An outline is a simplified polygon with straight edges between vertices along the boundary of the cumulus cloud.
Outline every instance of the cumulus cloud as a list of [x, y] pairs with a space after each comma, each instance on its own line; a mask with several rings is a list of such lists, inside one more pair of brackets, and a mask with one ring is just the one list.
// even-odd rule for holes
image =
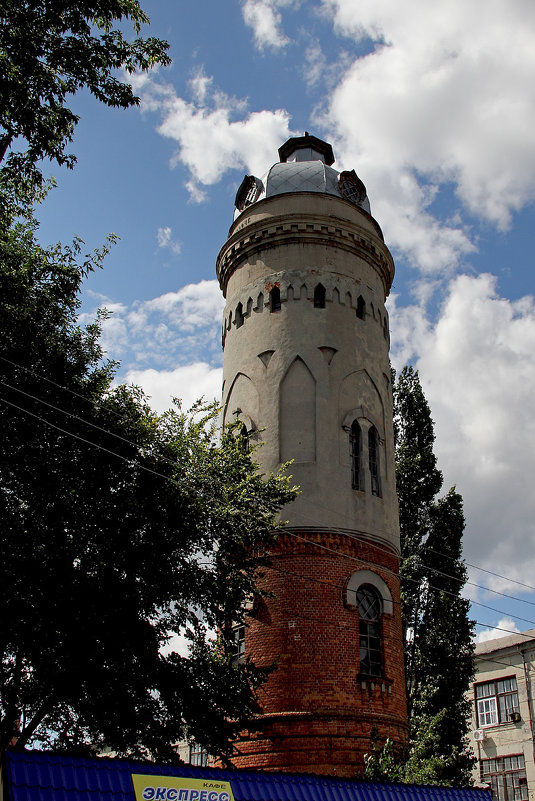
[[481, 643], [498, 638], [508, 636], [513, 633], [516, 633], [520, 631], [511, 617], [503, 617], [497, 622], [496, 627], [484, 629], [477, 635], [475, 639], [476, 643]]
[[227, 95], [214, 87], [213, 79], [199, 69], [190, 81], [193, 99], [189, 101], [178, 96], [173, 87], [156, 80], [145, 82], [140, 91], [143, 110], [160, 113], [161, 121], [158, 132], [178, 145], [171, 159], [171, 166], [183, 165], [188, 171], [190, 176], [186, 184], [193, 202], [202, 202], [206, 197], [205, 188], [218, 182], [228, 169], [244, 169], [250, 173], [262, 175], [273, 162], [280, 144], [291, 135], [289, 124], [290, 116], [284, 109], [273, 110], [247, 111], [247, 101]]
[[305, 61], [302, 68], [302, 76], [308, 88], [313, 89], [317, 88], [320, 84], [324, 84], [325, 88], [329, 91], [337, 84], [341, 76], [347, 69], [352, 62], [350, 55], [345, 49], [341, 51], [336, 61], [329, 63], [322, 49], [320, 41], [314, 38], [310, 38], [309, 43], [306, 48], [305, 53]]
[[172, 231], [171, 227], [167, 226], [158, 228], [157, 233], [157, 242], [159, 248], [167, 248], [177, 255], [181, 253], [181, 243], [172, 238]]
[[[190, 284], [175, 292], [170, 292], [148, 300], [137, 300], [129, 305], [116, 303], [106, 298], [98, 297], [98, 308], [107, 308], [108, 315], [102, 324], [102, 345], [108, 357], [122, 361], [120, 378], [148, 370], [173, 372], [176, 368], [200, 362], [210, 358], [218, 365], [221, 360], [220, 326], [224, 303], [217, 281], [204, 280], [196, 284]], [[96, 309], [81, 316], [80, 321], [85, 324], [95, 318]]]
[[443, 188], [453, 187], [461, 210], [503, 229], [509, 226], [512, 213], [535, 198], [535, 141], [531, 134], [535, 124], [535, 108], [533, 27], [535, 23], [535, 6], [525, 0], [475, 0], [469, 3], [453, 0], [446, 5], [413, 0], [400, 4], [394, 0], [323, 0], [323, 13], [332, 20], [336, 33], [369, 47], [367, 54], [355, 59], [333, 91], [321, 122], [333, 134], [338, 157], [356, 168], [370, 190], [372, 206], [383, 224], [388, 240], [405, 253], [414, 264], [429, 273], [453, 269], [475, 246], [470, 229], [456, 220], [441, 222], [434, 214], [433, 205]]
[[[445, 488], [454, 484], [463, 496], [468, 524], [465, 536], [465, 552], [468, 560], [518, 581], [533, 584], [532, 577], [535, 570], [535, 495], [532, 490], [535, 467], [535, 419], [533, 415], [533, 399], [535, 395], [535, 303], [531, 295], [512, 301], [500, 296], [495, 276], [483, 274], [478, 277], [459, 275], [450, 282], [443, 305], [436, 321], [430, 321], [422, 305], [397, 310], [395, 303], [390, 306], [392, 330], [397, 338], [393, 342], [393, 361], [398, 368], [412, 355], [434, 418], [437, 438], [435, 448], [445, 479]], [[519, 587], [497, 577], [488, 577], [489, 586], [497, 590], [512, 589], [518, 595]]]
[[263, 50], [267, 47], [277, 51], [283, 48], [291, 41], [281, 29], [282, 18], [279, 9], [286, 6], [295, 5], [295, 0], [242, 0], [242, 14], [245, 24], [253, 30], [255, 44], [258, 49]]
[[202, 398], [207, 403], [221, 399], [222, 367], [212, 367], [204, 362], [196, 362], [169, 370], [157, 370], [150, 368], [143, 370], [129, 370], [122, 376], [122, 380], [135, 385], [141, 386], [150, 399], [150, 404], [157, 412], [162, 412], [169, 408], [173, 397], [181, 398], [182, 408], [188, 410], [194, 403]]

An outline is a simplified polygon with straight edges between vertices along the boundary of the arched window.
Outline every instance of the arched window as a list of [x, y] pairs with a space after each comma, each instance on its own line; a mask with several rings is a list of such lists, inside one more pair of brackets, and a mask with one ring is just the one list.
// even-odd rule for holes
[[371, 491], [373, 495], [380, 496], [379, 466], [378, 459], [378, 437], [377, 430], [373, 426], [369, 429], [368, 436], [368, 449], [369, 467], [371, 483]]
[[366, 305], [363, 296], [359, 296], [357, 302], [356, 314], [357, 318], [361, 319], [365, 319]]
[[270, 293], [270, 311], [275, 312], [281, 310], [281, 298], [280, 291], [279, 287], [274, 286]]
[[235, 313], [235, 322], [236, 328], [240, 327], [243, 325], [244, 321], [243, 310], [243, 306], [241, 302], [237, 305]]
[[325, 308], [326, 298], [326, 291], [324, 286], [320, 283], [315, 287], [314, 294], [314, 308]]
[[361, 450], [361, 429], [356, 419], [352, 424], [350, 430], [349, 437], [351, 468], [351, 474], [352, 488], [358, 490], [362, 490], [361, 481], [361, 460], [360, 456]]
[[244, 423], [240, 429], [241, 445], [245, 454], [249, 451], [249, 433], [246, 425]]
[[376, 588], [369, 584], [363, 584], [356, 590], [356, 600], [359, 613], [359, 651], [360, 673], [370, 676], [382, 676], [382, 670], [381, 616], [383, 611], [382, 600]]

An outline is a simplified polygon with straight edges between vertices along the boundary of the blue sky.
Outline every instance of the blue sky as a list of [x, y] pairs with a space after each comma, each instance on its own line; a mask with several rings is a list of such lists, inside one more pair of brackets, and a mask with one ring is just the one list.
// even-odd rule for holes
[[[121, 360], [120, 378], [142, 384], [160, 410], [177, 394], [188, 404], [199, 396], [219, 396], [221, 376], [220, 317], [223, 304], [215, 278], [215, 260], [232, 220], [234, 194], [245, 172], [261, 175], [277, 160], [277, 147], [289, 136], [308, 131], [333, 143], [337, 169], [355, 169], [366, 185], [374, 214], [396, 261], [396, 277], [389, 302], [393, 363], [399, 370], [408, 360], [418, 367], [436, 425], [436, 449], [447, 488], [454, 483], [464, 497], [467, 522], [464, 551], [470, 563], [535, 586], [535, 416], [535, 305], [533, 299], [535, 235], [535, 5], [529, 0], [344, 0], [200, 0], [195, 3], [142, 1], [151, 19], [150, 33], [169, 39], [173, 66], [135, 81], [142, 106], [128, 111], [108, 110], [83, 93], [72, 104], [81, 117], [72, 146], [79, 160], [74, 172], [52, 169], [58, 184], [39, 211], [43, 241], [68, 241], [77, 234], [93, 249], [112, 231], [121, 236], [101, 271], [88, 279], [83, 293], [83, 320], [90, 319], [101, 304], [112, 312], [103, 334], [109, 357]], [[474, 618], [494, 625], [514, 614], [504, 628], [535, 628], [535, 594], [516, 584], [473, 570], [473, 581], [524, 599], [524, 604], [470, 588], [471, 597], [496, 608], [497, 612], [474, 606]]]

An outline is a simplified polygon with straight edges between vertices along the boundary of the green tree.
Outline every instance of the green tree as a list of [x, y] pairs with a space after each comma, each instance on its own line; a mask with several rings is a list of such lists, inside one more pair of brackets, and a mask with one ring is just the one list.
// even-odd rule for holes
[[[230, 755], [230, 742], [254, 707], [253, 688], [263, 676], [250, 665], [233, 665], [228, 626], [254, 591], [254, 575], [277, 529], [276, 514], [293, 496], [286, 479], [275, 475], [263, 481], [238, 438], [227, 432], [217, 444], [211, 411], [199, 419], [176, 408], [156, 416], [138, 389], [112, 385], [113, 365], [102, 361], [98, 323], [84, 329], [77, 326], [78, 293], [85, 274], [100, 265], [106, 250], [83, 256], [81, 243], [44, 250], [37, 242], [31, 213], [0, 228], [0, 424], [3, 434], [0, 455], [0, 586], [2, 590], [2, 625], [0, 629], [0, 746], [21, 748], [34, 741], [57, 749], [94, 751], [107, 745], [122, 755], [151, 755], [165, 761], [174, 757], [170, 744], [190, 735], [215, 754]], [[169, 637], [180, 632], [191, 642], [188, 656], [178, 652]], [[220, 643], [212, 643], [211, 630], [222, 630]]]
[[126, 40], [121, 29], [126, 21], [130, 22], [136, 35], [150, 21], [136, 0], [16, 0], [2, 0], [0, 19], [0, 162], [4, 160], [10, 148], [14, 148], [4, 163], [13, 175], [30, 174], [33, 181], [40, 181], [40, 173], [35, 164], [46, 157], [71, 168], [76, 160], [73, 154], [66, 153], [66, 147], [72, 139], [78, 117], [66, 104], [70, 96], [85, 87], [100, 101], [110, 106], [126, 108], [139, 103], [130, 84], [118, 78], [118, 71], [122, 69], [129, 73], [148, 70], [158, 64], [169, 64], [168, 43], [153, 37]]
[[458, 756], [457, 751], [441, 754], [437, 752], [436, 741], [440, 734], [440, 728], [448, 711], [444, 709], [432, 718], [422, 717], [413, 728], [411, 742], [405, 754], [399, 754], [392, 740], [388, 738], [384, 743], [374, 742], [371, 752], [365, 756], [365, 778], [369, 781], [386, 781], [407, 783], [449, 786], [453, 783], [446, 777], [448, 772], [455, 771]]
[[419, 758], [424, 754], [427, 774], [432, 763], [436, 781], [454, 784], [470, 783], [470, 769], [473, 762], [468, 742], [469, 708], [465, 696], [473, 676], [473, 622], [468, 619], [469, 603], [460, 594], [468, 576], [462, 558], [462, 542], [464, 519], [461, 496], [452, 488], [442, 499], [436, 499], [443, 482], [433, 450], [435, 436], [430, 411], [421, 386], [418, 374], [412, 367], [404, 367], [396, 384], [394, 395], [396, 450], [396, 478], [400, 509], [402, 614], [405, 636], [405, 658], [411, 742], [409, 752], [413, 774]]

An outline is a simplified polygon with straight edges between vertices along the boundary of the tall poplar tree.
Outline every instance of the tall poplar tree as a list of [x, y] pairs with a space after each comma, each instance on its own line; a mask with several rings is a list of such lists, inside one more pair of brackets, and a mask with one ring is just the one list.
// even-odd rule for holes
[[438, 469], [433, 447], [435, 438], [432, 418], [417, 372], [411, 367], [404, 367], [394, 388], [397, 488], [400, 508], [402, 613], [405, 635], [405, 656], [409, 717], [411, 729], [411, 750], [420, 752], [422, 763], [433, 761], [436, 781], [452, 784], [470, 783], [470, 769], [473, 761], [468, 743], [469, 707], [465, 695], [473, 675], [473, 623], [468, 619], [469, 603], [461, 594], [467, 575], [462, 556], [462, 538], [465, 524], [461, 496], [452, 488], [443, 498], [437, 499], [443, 483], [442, 473]]

